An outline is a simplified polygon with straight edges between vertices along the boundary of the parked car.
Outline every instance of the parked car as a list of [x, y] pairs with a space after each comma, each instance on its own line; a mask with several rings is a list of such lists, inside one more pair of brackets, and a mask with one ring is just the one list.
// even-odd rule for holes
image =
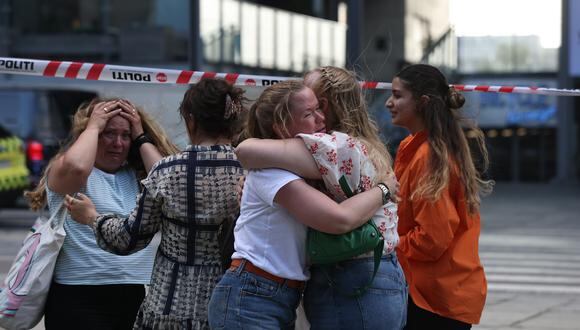
[[26, 165], [26, 157], [23, 146], [23, 141], [8, 131], [4, 127], [0, 126], [0, 207], [13, 206], [17, 198], [22, 195], [23, 191], [29, 186], [29, 171]]
[[44, 168], [49, 160], [60, 148], [61, 144], [68, 136], [71, 126], [72, 116], [80, 104], [97, 96], [98, 94], [86, 91], [13, 88], [1, 88], [0, 93], [0, 120], [4, 128], [24, 142], [23, 148], [26, 158], [25, 163], [28, 169], [28, 177], [27, 188], [36, 186]]

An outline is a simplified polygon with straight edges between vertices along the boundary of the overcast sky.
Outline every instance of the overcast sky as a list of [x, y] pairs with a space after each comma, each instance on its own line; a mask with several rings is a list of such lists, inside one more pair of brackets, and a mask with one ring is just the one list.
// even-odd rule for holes
[[495, 36], [518, 35], [539, 35], [542, 46], [550, 48], [559, 47], [561, 42], [561, 0], [450, 0], [450, 18], [458, 36]]

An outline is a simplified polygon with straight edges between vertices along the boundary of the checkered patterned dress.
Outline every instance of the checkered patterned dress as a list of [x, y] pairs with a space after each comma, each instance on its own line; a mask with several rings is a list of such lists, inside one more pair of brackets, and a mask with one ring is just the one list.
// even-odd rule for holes
[[208, 329], [207, 306], [213, 288], [222, 274], [217, 235], [221, 223], [238, 215], [239, 209], [236, 191], [238, 180], [243, 174], [243, 169], [235, 157], [232, 146], [190, 146], [183, 152], [163, 159], [155, 165], [148, 177], [142, 181], [144, 189], [138, 198], [138, 204], [127, 219], [118, 218], [113, 215], [103, 215], [98, 218], [94, 228], [98, 244], [103, 248], [116, 254], [125, 255], [140, 250], [150, 242], [156, 232], [161, 231], [161, 240], [156, 257], [149, 291], [138, 313], [134, 329]]

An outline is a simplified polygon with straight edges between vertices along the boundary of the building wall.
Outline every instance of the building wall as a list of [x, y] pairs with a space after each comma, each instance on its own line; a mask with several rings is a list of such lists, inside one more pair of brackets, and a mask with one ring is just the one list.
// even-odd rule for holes
[[355, 62], [355, 68], [358, 69], [365, 80], [382, 81], [390, 81], [394, 73], [398, 63], [405, 58], [404, 39], [405, 32], [404, 17], [404, 3], [401, 1], [391, 1], [371, 0], [369, 1], [364, 1], [363, 18], [361, 25], [361, 36], [359, 60]]
[[410, 62], [416, 62], [420, 61], [424, 54], [424, 50], [433, 42], [446, 32], [450, 25], [449, 18], [449, 0], [433, 0], [429, 1], [413, 0], [406, 0], [405, 17], [405, 59]]
[[425, 48], [446, 32], [449, 27], [449, 0], [433, 0], [429, 1], [411, 0], [402, 1], [398, 0], [365, 0], [363, 13], [360, 58], [355, 64], [366, 80], [391, 81], [392, 77], [405, 62], [419, 62], [424, 54]]

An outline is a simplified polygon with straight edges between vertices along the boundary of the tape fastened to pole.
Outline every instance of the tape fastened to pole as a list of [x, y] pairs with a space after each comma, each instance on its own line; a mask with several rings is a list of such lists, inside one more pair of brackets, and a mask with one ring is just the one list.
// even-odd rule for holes
[[[303, 79], [299, 77], [289, 77], [239, 74], [235, 73], [222, 73], [182, 70], [157, 68], [126, 66], [85, 62], [53, 61], [5, 57], [0, 57], [0, 73], [4, 74], [25, 75], [114, 82], [150, 84], [194, 84], [205, 78], [222, 78], [234, 85], [250, 87], [259, 86], [269, 86], [281, 81]], [[456, 90], [464, 92], [509, 93], [566, 96], [580, 96], [580, 90], [534, 87], [510, 86], [471, 85], [451, 84]], [[387, 90], [392, 89], [392, 84], [385, 82], [361, 81], [361, 88], [375, 90]]]

